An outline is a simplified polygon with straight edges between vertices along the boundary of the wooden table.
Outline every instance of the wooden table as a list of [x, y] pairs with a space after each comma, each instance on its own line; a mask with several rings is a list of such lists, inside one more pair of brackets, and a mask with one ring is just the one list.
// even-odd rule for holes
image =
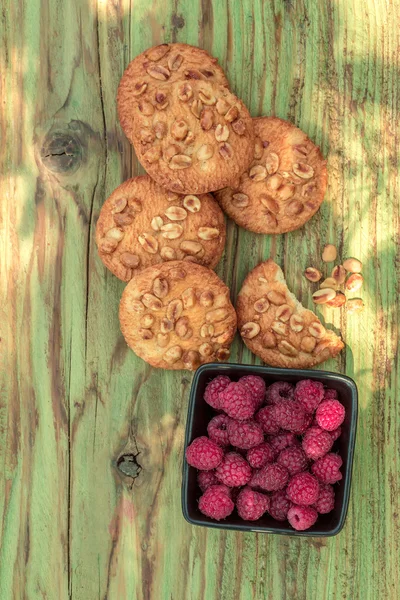
[[[399, 49], [400, 1], [370, 0], [221, 0], [194, 2], [187, 0], [4, 0], [1, 21], [1, 223], [0, 524], [0, 599], [218, 600], [394, 600], [400, 597], [399, 568], [399, 361], [398, 348], [400, 259], [399, 250]], [[95, 223], [104, 199], [120, 182], [141, 169], [117, 122], [115, 97], [119, 79], [129, 60], [148, 46], [164, 41], [182, 41], [202, 46], [220, 59], [235, 92], [247, 103], [253, 115], [272, 114], [289, 119], [304, 129], [328, 157], [330, 178], [326, 200], [318, 214], [300, 230], [278, 237], [253, 235], [228, 222], [227, 247], [217, 272], [230, 285], [234, 299], [246, 273], [263, 258], [273, 256], [284, 268], [290, 288], [311, 308], [311, 286], [300, 274], [306, 266], [319, 264], [322, 245], [333, 241], [343, 257], [353, 255], [363, 260], [365, 313], [356, 317], [324, 309], [318, 313], [341, 332], [348, 346], [338, 359], [325, 364], [326, 368], [353, 376], [359, 386], [360, 408], [351, 500], [346, 526], [339, 536], [329, 539], [299, 539], [267, 535], [226, 533], [189, 526], [182, 517], [180, 503], [181, 465], [190, 373], [155, 371], [128, 350], [119, 330], [117, 310], [124, 284], [104, 269], [98, 257], [94, 240]], [[232, 361], [258, 363], [237, 338], [233, 346]], [[137, 446], [142, 469], [139, 474], [133, 459]]]

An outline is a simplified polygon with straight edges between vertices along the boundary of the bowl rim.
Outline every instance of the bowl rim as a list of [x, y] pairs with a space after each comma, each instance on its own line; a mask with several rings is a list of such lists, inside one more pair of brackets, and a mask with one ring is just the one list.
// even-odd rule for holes
[[[357, 426], [358, 408], [358, 392], [356, 382], [349, 376], [329, 371], [318, 370], [292, 369], [279, 368], [257, 365], [234, 363], [208, 363], [201, 366], [196, 370], [192, 382], [189, 396], [183, 455], [181, 499], [182, 513], [187, 522], [194, 525], [222, 530], [231, 530], [243, 532], [267, 533], [282, 535], [309, 537], [332, 537], [337, 535], [343, 528], [346, 520], [349, 504]], [[189, 515], [187, 502], [188, 494], [189, 466], [185, 459], [185, 451], [190, 442], [191, 433], [193, 426], [196, 393], [200, 378], [206, 371], [219, 370], [221, 375], [233, 370], [247, 372], [251, 370], [253, 374], [258, 374], [282, 376], [288, 375], [306, 379], [319, 379], [326, 381], [341, 381], [349, 388], [351, 395], [351, 408], [349, 429], [348, 458], [343, 480], [344, 484], [343, 500], [337, 525], [333, 529], [322, 531], [304, 531], [288, 530], [277, 527], [259, 527], [248, 524], [230, 524], [226, 522], [212, 522], [206, 521], [201, 518], [195, 518]]]

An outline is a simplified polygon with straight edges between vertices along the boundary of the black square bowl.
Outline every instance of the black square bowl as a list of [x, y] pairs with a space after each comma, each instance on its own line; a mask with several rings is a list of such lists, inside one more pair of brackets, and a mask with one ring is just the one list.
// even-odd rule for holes
[[318, 516], [318, 520], [310, 529], [303, 531], [296, 531], [286, 522], [281, 523], [275, 520], [267, 513], [257, 521], [251, 522], [243, 521], [235, 511], [223, 521], [218, 522], [202, 514], [198, 508], [198, 502], [201, 492], [197, 484], [197, 470], [187, 464], [184, 458], [182, 484], [182, 508], [185, 519], [191, 524], [219, 529], [228, 529], [247, 532], [249, 531], [289, 535], [322, 537], [333, 536], [339, 533], [344, 525], [348, 507], [350, 490], [352, 466], [356, 432], [358, 398], [357, 389], [354, 381], [348, 377], [330, 372], [321, 371], [281, 369], [250, 365], [212, 363], [201, 366], [195, 373], [190, 393], [185, 442], [185, 448], [196, 438], [202, 435], [207, 435], [207, 424], [216, 413], [203, 399], [205, 389], [208, 382], [219, 374], [227, 375], [234, 381], [245, 375], [253, 374], [261, 376], [265, 381], [267, 386], [277, 381], [286, 381], [294, 384], [303, 379], [311, 379], [319, 381], [328, 387], [337, 390], [341, 403], [345, 406], [346, 414], [342, 427], [342, 434], [335, 443], [332, 451], [338, 451], [343, 460], [341, 471], [344, 478], [335, 486], [335, 509], [330, 513]]

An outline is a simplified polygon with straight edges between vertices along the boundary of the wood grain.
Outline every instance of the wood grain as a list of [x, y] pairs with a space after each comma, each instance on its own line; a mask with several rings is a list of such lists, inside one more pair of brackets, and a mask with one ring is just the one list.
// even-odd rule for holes
[[[214, 600], [286, 599], [307, 600], [394, 600], [400, 597], [399, 568], [399, 331], [400, 231], [398, 114], [400, 101], [399, 0], [324, 0], [275, 1], [102, 0], [58, 2], [54, 0], [4, 0], [1, 16], [0, 223], [1, 315], [0, 428], [0, 599]], [[271, 255], [283, 266], [290, 288], [311, 308], [311, 286], [299, 275], [305, 267], [316, 263], [325, 242], [336, 242], [342, 256], [355, 255], [364, 262], [366, 311], [358, 318], [321, 310], [321, 316], [344, 333], [347, 350], [325, 367], [355, 377], [360, 393], [360, 411], [350, 510], [345, 528], [337, 538], [305, 540], [266, 535], [225, 533], [190, 526], [182, 518], [180, 506], [180, 475], [190, 374], [155, 371], [128, 351], [119, 332], [117, 310], [124, 284], [105, 271], [96, 254], [93, 229], [103, 200], [123, 179], [139, 172], [138, 162], [117, 123], [115, 97], [119, 79], [129, 60], [150, 45], [166, 40], [197, 43], [218, 57], [236, 93], [247, 103], [253, 115], [271, 114], [290, 119], [322, 147], [328, 159], [330, 178], [328, 196], [317, 216], [299, 231], [275, 237], [253, 235], [228, 222], [227, 248], [218, 270], [236, 296], [246, 273], [262, 259]], [[231, 360], [257, 362], [237, 339]]]

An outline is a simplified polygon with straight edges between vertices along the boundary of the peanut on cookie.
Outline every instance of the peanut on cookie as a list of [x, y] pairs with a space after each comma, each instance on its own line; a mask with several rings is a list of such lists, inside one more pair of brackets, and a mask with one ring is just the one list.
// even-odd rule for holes
[[229, 290], [214, 272], [207, 268], [190, 262], [174, 261], [152, 266], [138, 273], [126, 286], [121, 299], [119, 312], [121, 329], [127, 343], [137, 355], [153, 366], [168, 369], [196, 369], [199, 365], [217, 360], [224, 361], [228, 359], [230, 354], [229, 348], [236, 330], [236, 314], [229, 298]]

